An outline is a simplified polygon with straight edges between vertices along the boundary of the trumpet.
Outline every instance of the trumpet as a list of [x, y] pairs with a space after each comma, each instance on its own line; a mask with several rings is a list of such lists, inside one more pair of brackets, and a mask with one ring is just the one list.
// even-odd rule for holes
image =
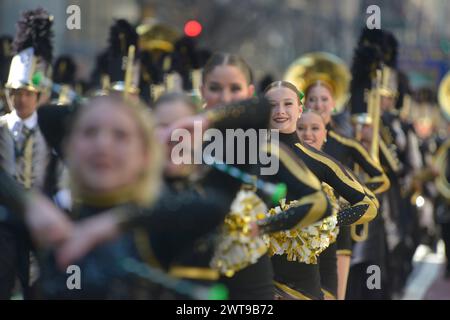
[[[381, 112], [380, 108], [381, 102], [381, 96], [385, 87], [383, 84], [385, 84], [389, 78], [389, 70], [385, 67], [381, 70], [377, 70], [372, 89], [368, 91], [366, 98], [367, 102], [367, 109], [368, 113], [363, 120], [359, 114], [359, 119], [356, 119], [356, 138], [359, 142], [361, 138], [362, 123], [372, 124], [373, 132], [370, 148], [370, 154], [373, 160], [379, 163], [380, 162], [379, 158], [380, 140], [379, 136], [380, 126], [380, 120]], [[357, 242], [365, 241], [368, 237], [369, 225], [367, 221], [363, 226], [362, 232], [358, 234], [356, 225], [352, 225], [350, 228], [352, 239]], [[359, 175], [359, 166], [355, 164], [355, 174]]]

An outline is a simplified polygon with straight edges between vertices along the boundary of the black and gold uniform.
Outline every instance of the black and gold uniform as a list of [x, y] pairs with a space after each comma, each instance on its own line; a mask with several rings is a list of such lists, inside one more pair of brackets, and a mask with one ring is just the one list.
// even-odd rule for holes
[[[220, 225], [229, 209], [230, 202], [241, 184], [227, 174], [215, 173], [210, 181], [220, 178], [227, 188], [223, 189], [216, 184], [203, 183], [203, 193], [189, 188], [176, 194], [167, 189], [152, 208], [140, 208], [128, 202], [122, 192], [106, 198], [98, 199], [91, 197], [77, 204], [71, 213], [72, 219], [81, 220], [108, 210], [116, 209], [116, 213], [120, 218], [123, 234], [117, 239], [99, 246], [76, 263], [83, 271], [81, 283], [83, 290], [68, 290], [66, 285], [67, 274], [57, 269], [52, 254], [47, 252], [41, 252], [40, 261], [42, 276], [39, 282], [40, 297], [54, 299], [68, 298], [81, 299], [117, 299], [156, 298], [151, 295], [153, 288], [128, 272], [121, 266], [125, 259], [130, 258], [167, 270], [175, 257], [189, 246], [198, 238]], [[0, 204], [9, 210], [3, 212], [8, 223], [21, 225], [23, 213], [29, 200], [28, 196], [18, 184], [2, 170], [0, 174], [1, 179], [0, 192]]]
[[[168, 268], [175, 256], [185, 248], [190, 246], [192, 240], [197, 238], [212, 230], [222, 222], [233, 198], [240, 186], [241, 182], [219, 171], [211, 170], [201, 182], [203, 192], [199, 193], [192, 187], [177, 193], [166, 191], [153, 208], [137, 210], [138, 214], [132, 214], [137, 208], [126, 210], [123, 214], [126, 228], [143, 225], [149, 236], [151, 246], [161, 266]], [[120, 269], [119, 260], [129, 255], [137, 258], [131, 235], [125, 235], [118, 240], [100, 247], [95, 250], [80, 262], [88, 271], [85, 278], [84, 291], [81, 295], [67, 293], [64, 282], [58, 282], [57, 272], [50, 261], [44, 260], [44, 265], [42, 285], [43, 295], [47, 297], [55, 297], [108, 298], [112, 292], [117, 292], [107, 286], [108, 278], [120, 277], [123, 273]], [[208, 112], [209, 120], [214, 120], [218, 127], [222, 126], [228, 126], [231, 114], [238, 119], [252, 119], [256, 127], [261, 120], [264, 127], [269, 113], [264, 114], [258, 107], [258, 116], [248, 117], [248, 113], [252, 113], [257, 100], [252, 100], [250, 108], [244, 103]], [[108, 197], [108, 201], [88, 198], [84, 200], [75, 208], [73, 213], [77, 219], [83, 219], [105, 210], [120, 206], [126, 206], [127, 200], [122, 191]], [[66, 108], [64, 113], [50, 106], [45, 109], [43, 120], [55, 117], [70, 117]], [[108, 270], [101, 274], [101, 266], [108, 266]], [[13, 208], [17, 210], [17, 203], [12, 202]], [[232, 123], [239, 125], [243, 123], [236, 120]], [[5, 187], [1, 191], [8, 195]], [[61, 141], [54, 141], [57, 145]], [[50, 128], [55, 131], [55, 126]], [[129, 294], [125, 291], [125, 297]], [[51, 281], [54, 271], [55, 275]]]
[[377, 214], [378, 206], [378, 202], [374, 195], [365, 185], [361, 184], [351, 172], [335, 159], [300, 142], [295, 132], [291, 134], [280, 134], [280, 140], [290, 147], [295, 153], [319, 179], [321, 181], [326, 183], [332, 187], [346, 200], [350, 203], [351, 208], [345, 209], [341, 211], [338, 217], [338, 225], [344, 225], [361, 224], [372, 220]]
[[[295, 132], [291, 134], [280, 134], [280, 141], [288, 146], [295, 157], [301, 160], [314, 175], [321, 181], [326, 183], [331, 187], [338, 191], [340, 195], [348, 201], [351, 206], [338, 213], [337, 218], [337, 225], [344, 225], [359, 224], [371, 220], [377, 215], [378, 203], [373, 194], [365, 187], [360, 184], [352, 174], [335, 160], [319, 151], [301, 144]], [[322, 293], [320, 285], [320, 273], [318, 264], [312, 264], [300, 263], [296, 261], [289, 261], [289, 257], [285, 255], [276, 255], [271, 258], [273, 264], [278, 288], [285, 293], [289, 294], [298, 298], [307, 298], [318, 299], [322, 298]], [[318, 189], [322, 188], [319, 182]]]
[[[387, 278], [389, 274], [388, 267], [385, 219], [391, 206], [386, 205], [386, 200], [396, 187], [396, 181], [388, 166], [394, 167], [399, 165], [380, 136], [379, 141], [379, 153], [380, 163], [389, 179], [391, 187], [383, 195], [379, 194], [382, 214], [378, 215], [367, 227], [366, 239], [360, 239], [354, 243], [346, 297], [348, 299], [386, 299], [390, 284]], [[365, 97], [367, 90], [371, 90], [377, 73], [385, 70], [385, 56], [393, 56], [392, 52], [388, 53], [388, 44], [384, 42], [386, 32], [382, 30], [370, 30], [364, 27], [355, 49], [352, 66], [351, 96], [349, 104], [353, 121], [356, 126], [357, 135], [361, 134], [362, 142], [366, 144], [366, 148], [370, 148], [373, 142], [370, 138], [362, 135], [364, 126], [372, 126], [371, 115], [369, 111], [368, 101]], [[365, 283], [367, 276], [366, 268], [371, 265], [378, 265], [381, 269], [387, 271], [382, 273], [382, 290], [369, 290]], [[383, 95], [389, 92], [384, 78], [383, 83], [380, 87], [378, 93]], [[382, 109], [386, 100], [380, 98], [381, 102], [379, 108]], [[382, 132], [378, 132], [373, 134], [378, 136]], [[380, 128], [383, 126], [380, 119]], [[397, 195], [397, 204], [400, 197]], [[361, 231], [357, 229], [358, 234]]]
[[[239, 189], [242, 182], [212, 169], [198, 184], [201, 192], [193, 185], [179, 192], [167, 191], [157, 203], [155, 207], [150, 209], [139, 210], [140, 214], [132, 215], [131, 211], [126, 214], [127, 226], [144, 226], [147, 230], [155, 225], [159, 226], [166, 225], [167, 229], [163, 227], [150, 230], [150, 244], [160, 265], [176, 276], [183, 278], [188, 278], [179, 267], [180, 257], [197, 245], [195, 241], [213, 231], [218, 220], [223, 221], [222, 205], [230, 207], [233, 197]], [[230, 298], [260, 298], [269, 299], [273, 297], [272, 271], [270, 262], [267, 255], [263, 255], [257, 262], [248, 264], [249, 269], [237, 270], [236, 275], [226, 283], [230, 289]], [[207, 111], [207, 117], [212, 122], [212, 126], [217, 128], [244, 127], [266, 127], [270, 108], [269, 104], [255, 98], [247, 102], [236, 103], [225, 107]], [[320, 192], [315, 195], [311, 195], [296, 207], [285, 211], [282, 215], [262, 219], [257, 222], [262, 233], [269, 233], [289, 228], [299, 223], [307, 225], [316, 221], [327, 213], [326, 197]], [[42, 123], [49, 123], [44, 120], [62, 117], [70, 118], [70, 109], [63, 109], [56, 107], [48, 106], [42, 110]], [[101, 210], [108, 209], [103, 205], [80, 206], [77, 210], [82, 216], [96, 213]], [[313, 192], [301, 192], [306, 195], [316, 192], [305, 184], [304, 188], [310, 188]], [[250, 271], [254, 282], [244, 275]], [[61, 140], [57, 139], [52, 143], [61, 144]], [[298, 189], [299, 182], [291, 184]], [[50, 126], [46, 129], [56, 130], [54, 126]], [[105, 249], [112, 254], [116, 251], [109, 249]], [[201, 224], [206, 228], [198, 228], [197, 224]], [[95, 255], [88, 261], [96, 261]], [[241, 271], [243, 276], [236, 277]], [[203, 219], [209, 220], [203, 224]], [[170, 231], [178, 230], [175, 234]], [[56, 121], [61, 124], [65, 121]], [[176, 214], [183, 215], [177, 218]], [[126, 240], [127, 246], [130, 240]]]
[[[122, 298], [135, 299], [141, 297], [134, 294], [136, 290], [142, 294], [142, 289], [134, 276], [128, 274], [120, 267], [123, 260], [130, 257], [167, 271], [178, 256], [193, 245], [195, 241], [218, 227], [222, 222], [228, 210], [230, 203], [240, 184], [231, 177], [219, 174], [213, 179], [220, 178], [223, 184], [222, 186], [206, 181], [202, 182], [202, 192], [200, 193], [194, 188], [188, 188], [180, 192], [174, 192], [168, 188], [163, 188], [164, 192], [152, 208], [126, 208], [119, 211], [123, 219], [122, 227], [125, 232], [120, 238], [109, 243], [99, 246], [77, 263], [84, 271], [82, 283], [84, 289], [81, 297], [66, 290], [63, 282], [54, 296], [49, 285], [58, 285], [50, 262], [50, 267], [44, 268], [48, 273], [44, 272], [42, 289], [45, 296], [60, 298], [64, 297], [73, 298]], [[83, 204], [74, 210], [82, 219], [111, 207], [96, 206]], [[159, 298], [151, 295], [147, 290], [145, 298]]]
[[436, 207], [436, 220], [441, 226], [441, 230], [442, 238], [445, 244], [445, 252], [447, 260], [445, 272], [445, 277], [450, 279], [450, 216], [449, 212], [450, 194], [450, 143], [450, 139], [448, 139], [439, 147], [435, 157], [435, 165], [439, 166], [439, 174], [435, 181], [439, 196]]
[[[299, 238], [304, 238], [303, 235], [298, 235], [295, 230], [292, 235], [289, 231], [280, 236], [276, 233], [271, 236], [270, 247], [275, 276], [276, 296], [282, 299], [302, 299], [320, 298], [320, 282], [317, 265], [312, 264], [310, 268], [302, 268], [303, 264], [296, 260], [314, 258], [315, 254], [309, 254], [306, 252], [301, 256], [297, 256], [296, 252], [299, 248], [295, 244]], [[309, 169], [292, 151], [288, 145], [281, 141], [280, 146], [279, 158], [280, 162], [280, 169], [277, 176], [287, 184], [288, 188], [286, 199], [286, 203], [298, 201], [309, 201], [311, 209], [318, 208], [310, 213], [317, 211], [319, 214], [309, 223], [300, 224], [294, 228], [300, 230], [315, 222], [330, 217], [332, 213], [332, 209], [318, 179]], [[289, 258], [294, 261], [290, 262], [286, 260]], [[317, 296], [314, 296], [314, 292], [317, 292]]]
[[[43, 8], [25, 11], [18, 22], [16, 35], [12, 46], [14, 50], [10, 66], [8, 66], [9, 74], [4, 87], [8, 89], [10, 108], [10, 112], [0, 117], [0, 166], [27, 189], [43, 189], [45, 177], [51, 155], [51, 151], [45, 141], [37, 124], [38, 117], [36, 112], [39, 102], [45, 99], [47, 90], [43, 84], [31, 80], [38, 74], [48, 76], [51, 69], [52, 51], [52, 30], [53, 19]], [[0, 236], [3, 246], [0, 251], [0, 298], [9, 299], [12, 293], [16, 276], [19, 277], [25, 298], [33, 295], [32, 288], [37, 272], [30, 273], [30, 265], [32, 257], [29, 240], [22, 229], [0, 223]], [[27, 107], [28, 112], [18, 112], [13, 97], [18, 90], [23, 90], [34, 96], [32, 104]]]
[[374, 160], [371, 157], [364, 147], [359, 142], [354, 139], [343, 136], [334, 130], [332, 125], [327, 125], [327, 138], [323, 148], [323, 152], [333, 157], [341, 163], [346, 165], [347, 168], [352, 168], [355, 163], [369, 176], [368, 180], [364, 181], [366, 186], [375, 194], [379, 194], [387, 190], [390, 185], [389, 179], [384, 172], [382, 166]]
[[[376, 195], [385, 191], [390, 187], [390, 183], [380, 164], [374, 161], [364, 147], [357, 141], [339, 134], [334, 128], [333, 124], [327, 124], [327, 138], [322, 150], [327, 154], [338, 160], [341, 164], [346, 164], [347, 168], [353, 168], [355, 163], [370, 177], [365, 183], [368, 188]], [[340, 227], [336, 242], [331, 244], [320, 256], [320, 267], [322, 288], [325, 294], [336, 299], [337, 296], [337, 282], [338, 280], [336, 255], [351, 255], [352, 251], [352, 242], [349, 225]]]
[[[205, 283], [217, 281], [224, 284], [229, 289], [229, 298], [234, 300], [249, 299], [273, 299], [273, 272], [266, 245], [262, 237], [251, 238], [241, 229], [236, 230], [236, 226], [245, 228], [245, 224], [241, 225], [242, 221], [248, 219], [254, 219], [256, 214], [266, 215], [267, 208], [261, 200], [266, 196], [260, 193], [261, 199], [244, 187], [239, 192], [230, 207], [230, 211], [222, 228], [207, 235], [193, 246], [191, 251], [184, 252], [170, 271], [172, 275]], [[275, 183], [283, 182], [287, 184], [288, 193], [302, 190], [296, 194], [308, 196], [303, 199], [294, 197], [302, 201], [295, 207], [287, 209], [276, 215], [254, 220], [258, 225], [261, 234], [267, 234], [291, 228], [297, 225], [308, 225], [329, 214], [325, 196], [320, 190], [310, 186], [310, 182], [307, 177], [315, 178], [304, 165], [299, 165], [295, 159], [285, 151], [280, 151], [281, 168], [275, 176], [261, 176], [262, 179]], [[239, 111], [244, 102], [236, 103], [231, 118], [227, 118], [225, 113], [219, 109], [214, 109], [214, 114], [208, 116], [214, 121], [222, 117], [220, 126], [217, 122], [214, 126], [218, 128], [248, 128], [248, 124], [241, 119], [261, 119], [270, 109], [265, 109], [270, 105], [260, 105], [259, 109], [253, 109], [251, 113], [257, 111], [259, 115], [251, 115], [248, 109], [244, 118]], [[298, 177], [292, 176], [287, 168], [296, 167]], [[240, 168], [255, 172], [255, 166], [242, 166]]]

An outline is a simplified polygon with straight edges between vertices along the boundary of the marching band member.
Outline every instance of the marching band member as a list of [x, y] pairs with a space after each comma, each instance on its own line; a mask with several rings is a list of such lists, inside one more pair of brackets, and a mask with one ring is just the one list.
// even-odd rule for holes
[[[284, 142], [307, 166], [321, 181], [326, 183], [336, 190], [350, 203], [350, 207], [337, 214], [338, 224], [343, 225], [357, 224], [372, 220], [377, 214], [378, 202], [374, 196], [367, 188], [360, 184], [354, 176], [337, 161], [314, 149], [300, 143], [296, 133], [296, 123], [302, 112], [302, 108], [300, 104], [301, 94], [293, 84], [285, 81], [275, 81], [265, 89], [265, 95], [273, 106], [272, 112], [271, 127], [280, 130], [280, 141]], [[301, 290], [306, 291], [310, 298], [322, 298], [322, 292], [320, 286], [320, 274], [318, 264], [300, 263], [292, 260], [281, 252], [271, 258], [274, 264], [275, 276], [280, 278], [285, 284], [290, 282], [295, 272], [297, 279], [295, 290]], [[299, 274], [303, 274], [303, 278], [299, 280]]]

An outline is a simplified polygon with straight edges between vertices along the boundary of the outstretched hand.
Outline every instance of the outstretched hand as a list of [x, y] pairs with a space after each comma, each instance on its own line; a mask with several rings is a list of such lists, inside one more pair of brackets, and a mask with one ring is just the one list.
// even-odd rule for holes
[[120, 233], [117, 220], [113, 214], [107, 212], [83, 220], [75, 224], [70, 238], [69, 238], [56, 249], [56, 259], [58, 267], [64, 270], [67, 266], [80, 259], [97, 246], [108, 241], [112, 240], [117, 237]]
[[42, 195], [35, 194], [27, 207], [25, 214], [25, 221], [28, 228], [36, 245], [44, 248], [55, 247], [66, 240], [71, 236], [73, 229], [73, 225], [67, 215], [58, 208], [48, 199]]

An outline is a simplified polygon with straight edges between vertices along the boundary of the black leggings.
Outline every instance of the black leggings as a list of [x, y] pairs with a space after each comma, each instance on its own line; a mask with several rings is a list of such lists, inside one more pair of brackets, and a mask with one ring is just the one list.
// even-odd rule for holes
[[231, 278], [222, 277], [219, 281], [227, 286], [229, 293], [229, 300], [273, 300], [274, 296], [273, 271], [271, 261], [267, 254], [265, 254], [255, 263], [239, 271]]
[[14, 233], [9, 226], [4, 224], [0, 224], [0, 300], [10, 300], [14, 287], [17, 270], [18, 253], [16, 237]]

